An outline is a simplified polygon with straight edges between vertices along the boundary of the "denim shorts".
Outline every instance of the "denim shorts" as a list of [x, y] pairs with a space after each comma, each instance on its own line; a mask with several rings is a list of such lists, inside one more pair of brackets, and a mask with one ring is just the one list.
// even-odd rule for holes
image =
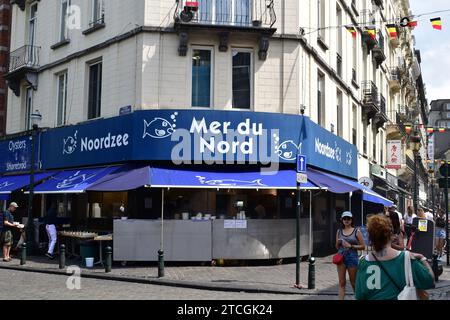
[[438, 228], [437, 228], [435, 233], [435, 237], [439, 239], [444, 239], [446, 238], [446, 234], [444, 229]]
[[357, 251], [353, 250], [348, 250], [343, 253], [344, 257], [344, 264], [347, 268], [351, 268], [359, 266], [358, 265], [359, 259]]

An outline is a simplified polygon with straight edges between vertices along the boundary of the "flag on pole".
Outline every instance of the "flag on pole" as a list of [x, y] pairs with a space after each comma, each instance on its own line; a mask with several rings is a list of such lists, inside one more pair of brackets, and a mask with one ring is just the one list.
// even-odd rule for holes
[[356, 38], [357, 34], [357, 32], [355, 28], [356, 27], [350, 26], [346, 26], [346, 29], [351, 33], [353, 38]]
[[408, 27], [413, 28], [417, 26], [418, 24], [418, 22], [416, 21], [409, 21], [408, 23]]
[[391, 39], [396, 39], [398, 35], [397, 32], [397, 28], [395, 24], [390, 24], [386, 25], [386, 26], [388, 30], [389, 36], [390, 34]]
[[375, 40], [376, 40], [376, 28], [372, 27], [367, 27], [367, 31], [371, 37]]
[[427, 130], [428, 133], [432, 134], [434, 132], [434, 128], [430, 127], [428, 127]]
[[442, 30], [442, 22], [440, 17], [431, 19], [430, 20], [434, 29], [441, 30]]
[[445, 132], [445, 128], [439, 128], [439, 132], [441, 133]]
[[405, 126], [405, 132], [408, 134], [410, 134], [412, 129], [412, 126]]

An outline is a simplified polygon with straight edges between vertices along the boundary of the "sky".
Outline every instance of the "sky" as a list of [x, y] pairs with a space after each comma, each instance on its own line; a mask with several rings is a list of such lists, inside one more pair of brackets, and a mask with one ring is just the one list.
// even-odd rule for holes
[[[410, 0], [410, 5], [413, 15], [418, 15], [443, 10], [449, 10], [448, 12], [436, 13], [431, 14], [420, 17], [417, 17], [418, 25], [413, 31], [416, 41], [415, 48], [421, 51], [421, 64], [422, 76], [426, 87], [427, 95], [427, 99], [430, 104], [432, 100], [441, 99], [450, 99], [450, 0]], [[442, 20], [442, 31], [433, 29], [429, 20], [440, 16]]]

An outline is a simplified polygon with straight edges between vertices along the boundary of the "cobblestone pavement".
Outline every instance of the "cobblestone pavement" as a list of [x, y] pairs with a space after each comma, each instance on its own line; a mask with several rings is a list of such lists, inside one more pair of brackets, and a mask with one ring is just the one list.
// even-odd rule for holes
[[[332, 299], [337, 296], [338, 288], [338, 282], [336, 268], [331, 262], [331, 257], [316, 259], [316, 290], [310, 290], [304, 289], [300, 290], [292, 288], [295, 281], [295, 264], [289, 264], [266, 266], [226, 267], [196, 266], [166, 266], [165, 271], [165, 276], [163, 280], [173, 284], [181, 283], [189, 287], [191, 283], [195, 289], [199, 285], [213, 287], [213, 290], [236, 288], [240, 291], [261, 290], [271, 293], [285, 294], [289, 292], [297, 296], [304, 295], [307, 300], [308, 295], [321, 296], [326, 299]], [[119, 264], [115, 264], [110, 275], [119, 277], [158, 281], [157, 275], [158, 271], [156, 265], [129, 264], [124, 267]], [[433, 299], [448, 299], [450, 290], [450, 268], [445, 268], [436, 289], [430, 292]], [[41, 257], [34, 257], [27, 262], [25, 267], [32, 270], [37, 269], [49, 271], [58, 271], [58, 263]], [[105, 276], [104, 268], [97, 267], [93, 269], [82, 268], [82, 274]], [[308, 283], [308, 263], [301, 262], [301, 283], [305, 285]], [[6, 264], [0, 261], [0, 267], [5, 266], [21, 268], [18, 259]], [[352, 298], [353, 292], [349, 283], [347, 283], [347, 290], [348, 298]], [[68, 260], [67, 265], [75, 264], [77, 261]]]

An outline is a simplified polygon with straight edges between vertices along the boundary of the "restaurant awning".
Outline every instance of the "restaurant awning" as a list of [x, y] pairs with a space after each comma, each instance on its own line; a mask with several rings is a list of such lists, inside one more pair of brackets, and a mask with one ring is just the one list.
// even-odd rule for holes
[[[203, 188], [226, 189], [296, 189], [296, 172], [293, 170], [280, 170], [269, 174], [258, 171], [199, 171], [186, 169], [170, 168], [163, 168], [146, 166], [142, 168], [133, 169], [105, 182], [96, 183], [87, 189], [89, 191], [100, 191], [109, 192], [131, 190], [145, 186], [157, 188]], [[322, 189], [320, 185], [309, 182], [301, 185], [301, 189]]]
[[[30, 175], [28, 174], [5, 176], [0, 178], [0, 194], [6, 195], [12, 192], [29, 186], [30, 182]], [[48, 172], [44, 173], [34, 173], [34, 182], [37, 183], [55, 174], [55, 172]]]
[[[331, 184], [330, 191], [337, 193], [343, 193], [355, 191], [359, 190], [363, 192], [363, 200], [383, 205], [389, 207], [393, 205], [393, 202], [385, 198], [374, 191], [362, 185], [355, 181], [350, 180], [345, 178], [336, 176], [328, 173], [312, 170], [317, 176], [321, 175], [325, 177], [321, 179], [324, 180], [328, 177], [330, 186]], [[338, 191], [342, 191], [344, 192], [336, 192]], [[332, 191], [336, 189], [337, 191]], [[344, 190], [349, 190], [345, 192]]]
[[34, 188], [34, 193], [39, 194], [66, 193], [83, 193], [89, 187], [100, 179], [103, 178], [121, 168], [121, 166], [108, 166], [110, 167], [89, 168], [63, 171], [52, 177], [45, 182], [39, 185]]

